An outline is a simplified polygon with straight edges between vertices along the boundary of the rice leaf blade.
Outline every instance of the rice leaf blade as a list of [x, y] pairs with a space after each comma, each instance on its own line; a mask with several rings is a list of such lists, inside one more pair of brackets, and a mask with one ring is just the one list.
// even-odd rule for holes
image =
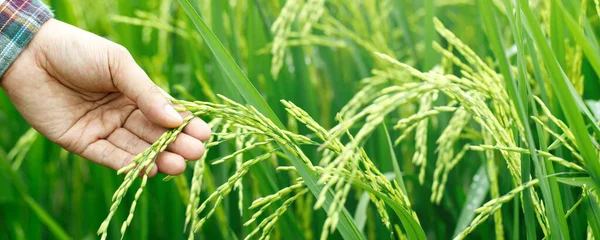
[[354, 185], [382, 199], [397, 215], [400, 218], [408, 239], [426, 240], [427, 239], [424, 232], [419, 223], [415, 221], [411, 214], [405, 209], [390, 198], [383, 194], [373, 189], [369, 186], [361, 182], [357, 181], [353, 181]]
[[486, 166], [481, 166], [473, 177], [473, 180], [470, 185], [466, 199], [458, 219], [453, 235], [454, 238], [467, 227], [468, 227], [475, 215], [475, 210], [481, 206], [487, 195], [489, 190], [490, 185], [486, 171]]
[[[491, 46], [497, 59], [509, 93], [509, 95], [516, 108], [525, 131], [525, 136], [527, 143], [536, 172], [539, 177], [543, 196], [546, 204], [553, 236], [560, 236], [564, 239], [569, 239], [567, 223], [563, 213], [561, 197], [555, 179], [551, 177], [547, 178], [542, 176], [552, 175], [554, 171], [551, 164], [538, 156], [532, 129], [529, 124], [529, 119], [525, 103], [523, 97], [532, 94], [518, 95], [517, 85], [510, 71], [510, 66], [503, 47], [498, 25], [490, 0], [481, 0], [480, 5], [483, 19]], [[519, 59], [519, 85], [524, 93], [528, 90], [524, 74], [526, 70], [524, 65], [525, 61], [524, 52], [524, 45], [521, 39], [521, 30], [518, 28], [520, 20], [518, 14], [517, 19], [513, 20], [512, 26], [517, 43]], [[533, 225], [533, 211], [529, 212], [530, 202], [524, 202], [528, 234], [528, 238], [535, 239], [535, 225]], [[524, 156], [521, 166], [522, 181], [526, 182], [530, 180], [530, 160]], [[530, 197], [529, 188], [523, 193], [524, 201], [531, 201]], [[538, 135], [543, 136], [543, 131], [538, 129]]]
[[401, 170], [399, 165], [398, 160], [394, 151], [393, 144], [391, 140], [389, 132], [385, 124], [384, 120], [382, 125], [386, 136], [386, 140], [390, 153], [392, 163], [394, 171], [395, 177], [396, 182], [399, 184], [404, 194], [408, 194], [403, 178], [403, 174]]
[[[577, 143], [580, 147], [582, 155], [584, 159], [586, 169], [588, 170], [596, 183], [600, 183], [600, 163], [596, 154], [596, 150], [588, 133], [582, 116], [580, 110], [584, 112], [589, 119], [594, 119], [588, 109], [583, 105], [583, 100], [573, 92], [573, 88], [561, 67], [558, 63], [549, 46], [543, 34], [539, 23], [534, 16], [529, 6], [527, 1], [519, 0], [519, 4], [522, 10], [521, 13], [525, 18], [524, 24], [528, 33], [534, 40], [536, 46], [540, 52], [549, 72], [551, 82], [555, 95], [558, 99], [569, 124], [574, 135]], [[571, 91], [564, 91], [568, 89]]]
[[364, 228], [366, 224], [368, 216], [367, 210], [370, 202], [370, 198], [368, 194], [367, 193], [363, 193], [358, 203], [355, 211], [354, 220], [359, 230], [364, 233]]
[[26, 192], [24, 183], [20, 179], [18, 175], [11, 167], [8, 161], [6, 153], [0, 148], [0, 170], [4, 171], [6, 176], [10, 179], [25, 203], [35, 214], [39, 219], [48, 229], [52, 233], [56, 239], [67, 240], [71, 238], [61, 226], [58, 222], [57, 222]]
[[435, 65], [439, 63], [439, 55], [433, 48], [433, 42], [436, 41], [436, 29], [435, 31], [433, 20], [435, 16], [436, 5], [436, 1], [432, 0], [424, 0], [425, 10], [425, 17], [424, 21], [425, 29], [424, 35], [425, 47], [425, 56], [423, 70], [428, 70], [432, 69]]
[[588, 177], [561, 177], [557, 178], [557, 181], [561, 182], [561, 183], [576, 187], [582, 187], [585, 185], [587, 185], [589, 187], [596, 187], [596, 186], [592, 178]]
[[[586, 196], [584, 200], [584, 206], [589, 225], [592, 230], [594, 236], [594, 240], [600, 238], [600, 204], [597, 200], [592, 194], [595, 192], [591, 192], [590, 195]], [[591, 191], [597, 191], [597, 188], [596, 188]]]
[[597, 75], [600, 75], [600, 51], [592, 43], [586, 36], [585, 32], [581, 29], [575, 20], [566, 9], [560, 0], [552, 0], [553, 6], [556, 5], [557, 9], [562, 15], [563, 21], [571, 33], [573, 37], [576, 41], [581, 47], [590, 64], [591, 64]]
[[[529, 137], [532, 135], [527, 123], [527, 117], [525, 116], [522, 96], [517, 94], [518, 90], [514, 79], [511, 72], [508, 60], [505, 56], [504, 49], [502, 45], [496, 20], [490, 8], [491, 4], [489, 0], [484, 0], [479, 3], [487, 35], [491, 42], [492, 49], [499, 63], [500, 70], [504, 78], [509, 95], [516, 107], [521, 121], [526, 126], [527, 139], [529, 144]], [[524, 189], [522, 196], [527, 239], [537, 239], [532, 198], [530, 193], [531, 189]], [[523, 184], [530, 180], [530, 160], [523, 155], [521, 163], [521, 180]], [[513, 34], [518, 35], [519, 28], [517, 30], [516, 21], [511, 14], [508, 16]], [[512, 5], [506, 0], [504, 1], [506, 9], [512, 9]], [[521, 47], [519, 38], [515, 37], [517, 44], [517, 48]], [[531, 156], [532, 161], [537, 161], [537, 154]], [[530, 150], [534, 146], [530, 144]], [[518, 78], [522, 78], [521, 73]]]

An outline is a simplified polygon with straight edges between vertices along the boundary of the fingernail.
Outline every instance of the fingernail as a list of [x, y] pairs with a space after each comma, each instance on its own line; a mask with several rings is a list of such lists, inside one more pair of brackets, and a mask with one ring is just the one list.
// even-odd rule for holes
[[169, 104], [166, 104], [164, 108], [167, 115], [174, 120], [179, 121], [183, 121], [183, 119], [179, 113]]

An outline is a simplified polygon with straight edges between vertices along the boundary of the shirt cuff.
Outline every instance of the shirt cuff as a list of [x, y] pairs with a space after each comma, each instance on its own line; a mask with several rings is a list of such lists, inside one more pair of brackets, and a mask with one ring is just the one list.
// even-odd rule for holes
[[41, 25], [53, 17], [52, 11], [43, 3], [39, 0], [0, 0], [0, 78], [15, 59], [33, 37], [36, 32], [40, 29]]

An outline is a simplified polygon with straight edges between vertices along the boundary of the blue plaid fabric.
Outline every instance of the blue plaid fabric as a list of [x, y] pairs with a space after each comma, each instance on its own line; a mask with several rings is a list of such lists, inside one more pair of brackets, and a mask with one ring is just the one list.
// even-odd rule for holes
[[39, 29], [43, 23], [52, 18], [53, 14], [47, 6], [38, 0], [0, 0], [0, 76], [2, 76], [7, 69], [25, 47]]

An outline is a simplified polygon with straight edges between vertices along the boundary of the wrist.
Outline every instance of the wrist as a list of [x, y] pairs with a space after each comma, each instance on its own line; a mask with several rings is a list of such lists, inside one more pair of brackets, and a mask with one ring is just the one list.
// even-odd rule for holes
[[60, 21], [52, 18], [42, 24], [37, 32], [22, 52], [27, 52], [33, 55], [35, 60], [36, 65], [45, 69], [47, 60], [48, 52], [49, 51], [54, 48], [53, 43], [58, 39], [57, 36], [61, 36], [60, 29], [56, 26]]
[[51, 18], [42, 24], [26, 45], [21, 50], [3, 72], [1, 72], [0, 83], [0, 87], [5, 88], [6, 81], [10, 81], [13, 71], [21, 71], [25, 69], [38, 68], [45, 68], [46, 56], [46, 51], [50, 44], [49, 44], [52, 40], [52, 33], [57, 20]]

